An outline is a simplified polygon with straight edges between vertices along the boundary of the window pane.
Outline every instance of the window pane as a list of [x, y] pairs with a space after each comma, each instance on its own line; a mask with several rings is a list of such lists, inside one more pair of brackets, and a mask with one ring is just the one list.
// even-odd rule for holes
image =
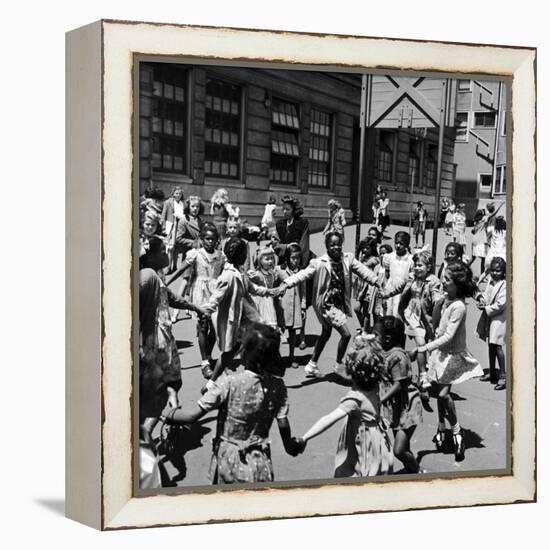
[[311, 186], [328, 187], [329, 183], [329, 175], [331, 170], [330, 161], [331, 144], [330, 125], [331, 115], [312, 107], [310, 117], [310, 146], [308, 155], [310, 159], [308, 170], [308, 181]]

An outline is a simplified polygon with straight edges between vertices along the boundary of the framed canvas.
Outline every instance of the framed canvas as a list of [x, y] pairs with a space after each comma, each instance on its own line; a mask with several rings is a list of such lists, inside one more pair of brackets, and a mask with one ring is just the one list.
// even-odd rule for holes
[[[535, 268], [536, 249], [535, 78], [536, 50], [527, 48], [128, 22], [102, 20], [67, 34], [67, 307], [66, 424], [67, 516], [99, 529], [112, 529], [525, 502], [536, 499]], [[210, 485], [208, 473], [215, 416], [206, 419], [188, 441], [183, 463], [164, 464], [161, 484], [144, 484], [140, 444], [140, 289], [142, 198], [154, 188], [169, 198], [177, 188], [209, 206], [217, 189], [227, 189], [248, 229], [259, 227], [271, 195], [278, 206], [286, 195], [298, 197], [308, 215], [312, 254], [323, 256], [327, 200], [337, 201], [346, 219], [344, 251], [353, 252], [372, 224], [380, 222], [392, 240], [398, 230], [414, 237], [418, 251], [431, 252], [439, 268], [449, 242], [462, 239], [456, 219], [447, 229], [443, 198], [456, 203], [470, 221], [496, 209], [509, 228], [500, 257], [505, 261], [507, 330], [500, 351], [508, 358], [502, 393], [471, 379], [467, 390], [452, 389], [466, 442], [468, 461], [435, 453], [426, 427], [438, 428], [436, 411], [427, 412], [412, 441], [419, 463], [416, 473], [381, 471], [375, 476], [333, 477], [335, 441], [309, 447], [293, 463], [274, 434], [270, 450], [276, 474], [269, 482]], [[283, 378], [289, 392], [291, 424], [298, 433], [338, 404], [349, 388], [334, 374], [304, 382], [302, 369], [288, 369]], [[181, 368], [180, 402], [197, 402], [203, 382], [193, 318], [175, 323], [173, 331]], [[390, 202], [388, 229], [380, 215], [377, 184]], [[305, 327], [317, 337], [321, 330], [310, 313]], [[476, 340], [475, 350], [486, 355], [487, 344]], [[478, 338], [471, 320], [466, 340]], [[325, 354], [339, 353], [331, 339]], [[471, 225], [461, 232], [470, 246]], [[421, 202], [427, 209], [427, 220], [417, 212]], [[171, 226], [164, 226], [165, 242], [169, 245]], [[444, 399], [432, 393], [432, 408]], [[257, 233], [250, 243], [252, 256], [256, 250]], [[160, 423], [153, 434], [160, 439]]]

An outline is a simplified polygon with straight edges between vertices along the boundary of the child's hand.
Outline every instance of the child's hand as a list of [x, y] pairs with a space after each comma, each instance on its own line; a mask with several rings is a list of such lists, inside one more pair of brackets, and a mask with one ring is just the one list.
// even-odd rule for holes
[[167, 404], [170, 409], [174, 409], [178, 408], [179, 405], [178, 398], [176, 391], [172, 388], [168, 387], [168, 397]]

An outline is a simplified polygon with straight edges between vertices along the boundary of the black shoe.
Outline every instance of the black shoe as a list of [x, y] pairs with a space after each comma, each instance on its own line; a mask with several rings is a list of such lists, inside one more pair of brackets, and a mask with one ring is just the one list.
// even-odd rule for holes
[[505, 380], [498, 382], [494, 387], [494, 389], [498, 391], [507, 389], [506, 388], [506, 381]]
[[485, 382], [492, 381], [492, 376], [488, 373], [485, 374], [479, 378], [480, 381]]
[[464, 458], [465, 447], [464, 442], [464, 437], [463, 430], [461, 429], [457, 434], [453, 434], [453, 438], [455, 457], [455, 461], [462, 461]]
[[420, 392], [420, 396], [422, 405], [424, 409], [428, 412], [433, 412], [433, 409], [430, 404], [430, 398], [428, 392], [425, 390], [421, 391]]
[[210, 366], [211, 365], [205, 365], [201, 367], [201, 372], [204, 378], [208, 380], [212, 377], [213, 372]]
[[445, 432], [443, 431], [438, 430], [434, 436], [432, 440], [435, 444], [436, 449], [438, 452], [442, 452], [445, 446]]

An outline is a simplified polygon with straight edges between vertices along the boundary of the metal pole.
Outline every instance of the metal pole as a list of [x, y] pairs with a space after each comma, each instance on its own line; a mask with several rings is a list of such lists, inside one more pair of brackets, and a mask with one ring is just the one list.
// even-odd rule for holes
[[356, 250], [358, 247], [360, 242], [361, 226], [362, 196], [364, 169], [364, 159], [365, 155], [364, 151], [365, 147], [366, 127], [367, 98], [369, 85], [370, 85], [370, 75], [364, 74], [362, 77], [360, 114], [360, 142], [359, 165], [358, 175], [357, 198], [357, 207], [356, 218], [357, 222], [356, 235]]
[[445, 79], [442, 84], [442, 95], [440, 109], [439, 134], [436, 179], [436, 189], [434, 215], [432, 249], [432, 254], [434, 265], [437, 257], [437, 247], [439, 220], [439, 214], [441, 195], [442, 155], [443, 157], [444, 136], [446, 112], [447, 112], [449, 80]]
[[499, 82], [498, 89], [497, 112], [497, 116], [495, 134], [495, 138], [493, 152], [492, 184], [491, 187], [491, 198], [495, 197], [494, 196], [496, 184], [497, 162], [498, 147], [499, 139], [500, 126], [501, 114], [501, 102], [502, 84], [503, 83]]
[[410, 211], [409, 214], [409, 226], [408, 230], [410, 236], [411, 235], [411, 231], [413, 214], [413, 204], [414, 182], [416, 173], [414, 168], [411, 175], [411, 180], [409, 192]]

